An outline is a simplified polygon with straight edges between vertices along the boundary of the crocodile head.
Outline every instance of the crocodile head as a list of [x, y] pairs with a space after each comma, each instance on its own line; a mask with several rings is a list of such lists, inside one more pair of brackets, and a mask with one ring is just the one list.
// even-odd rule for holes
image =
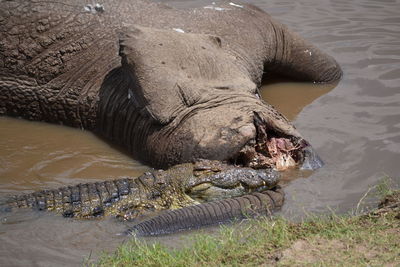
[[195, 163], [180, 164], [172, 167], [164, 171], [162, 170], [146, 173], [134, 180], [140, 185], [140, 194], [134, 194], [124, 197], [112, 206], [109, 210], [110, 215], [120, 215], [127, 220], [134, 219], [143, 215], [148, 215], [154, 212], [167, 209], [174, 209], [196, 204], [244, 195], [248, 193], [264, 191], [275, 187], [279, 180], [279, 173], [272, 169], [255, 169], [243, 167], [239, 167], [218, 161], [202, 160]]
[[273, 188], [277, 185], [280, 176], [278, 172], [270, 168], [264, 169], [255, 169], [244, 167], [237, 167], [232, 165], [228, 165], [217, 161], [202, 160], [194, 164], [193, 174], [185, 185], [185, 193], [192, 198], [200, 202], [207, 202], [238, 196], [257, 191], [258, 192]]

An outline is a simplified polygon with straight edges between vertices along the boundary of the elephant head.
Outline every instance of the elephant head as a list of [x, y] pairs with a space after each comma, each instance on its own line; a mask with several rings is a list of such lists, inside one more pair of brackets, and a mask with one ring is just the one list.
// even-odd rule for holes
[[[140, 158], [154, 166], [163, 168], [182, 162], [191, 162], [201, 159], [225, 160], [234, 163], [257, 168], [272, 167], [281, 170], [296, 166], [314, 169], [322, 166], [322, 162], [312, 149], [310, 145], [287, 119], [270, 105], [262, 100], [257, 93], [258, 83], [254, 76], [254, 62], [222, 45], [220, 37], [204, 34], [193, 34], [139, 27], [132, 27], [124, 30], [120, 37], [120, 53], [122, 66], [111, 73], [104, 82], [100, 96], [100, 129], [108, 138], [125, 145]], [[338, 76], [337, 69], [332, 74]]]

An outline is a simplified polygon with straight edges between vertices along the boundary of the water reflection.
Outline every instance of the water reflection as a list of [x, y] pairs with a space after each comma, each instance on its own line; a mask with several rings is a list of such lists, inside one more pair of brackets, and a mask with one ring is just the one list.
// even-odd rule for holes
[[260, 88], [260, 92], [263, 99], [276, 108], [290, 120], [294, 120], [304, 107], [312, 103], [316, 99], [332, 90], [337, 84], [316, 84], [310, 83], [288, 82], [280, 79], [278, 80], [265, 80], [262, 87]]
[[73, 184], [89, 180], [101, 180], [126, 176], [138, 176], [148, 168], [110, 146], [91, 133], [67, 127], [37, 122], [32, 122], [0, 116], [0, 193], [35, 190], [61, 186], [67, 184]]

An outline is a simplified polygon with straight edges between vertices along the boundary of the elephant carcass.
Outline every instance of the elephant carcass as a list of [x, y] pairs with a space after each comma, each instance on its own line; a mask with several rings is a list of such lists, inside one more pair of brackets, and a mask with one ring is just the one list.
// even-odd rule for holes
[[287, 29], [260, 9], [248, 4], [233, 6], [226, 2], [219, 4], [219, 9], [200, 8], [189, 10], [178, 10], [148, 1], [104, 0], [98, 9], [77, 0], [59, 2], [14, 0], [0, 2], [0, 114], [58, 123], [91, 130], [132, 152], [137, 158], [155, 167], [164, 168], [183, 162], [193, 162], [203, 158], [221, 160], [256, 168], [272, 167], [278, 169], [299, 166], [315, 169], [322, 164], [309, 144], [286, 118], [260, 98], [257, 92], [263, 73], [278, 73], [298, 79], [316, 82], [334, 82], [341, 78], [341, 70], [335, 60]]

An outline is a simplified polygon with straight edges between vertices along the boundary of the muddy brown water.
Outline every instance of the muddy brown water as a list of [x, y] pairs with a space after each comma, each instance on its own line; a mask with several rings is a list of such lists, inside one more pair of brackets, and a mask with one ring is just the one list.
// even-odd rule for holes
[[[288, 83], [275, 83], [263, 87], [262, 96], [293, 120], [299, 130], [313, 145], [327, 165], [312, 174], [294, 171], [286, 175], [285, 179], [290, 181], [286, 188], [287, 200], [281, 214], [288, 218], [295, 218], [306, 213], [323, 213], [333, 209], [339, 212], [347, 212], [354, 208], [368, 188], [378, 183], [385, 174], [399, 181], [400, 174], [400, 0], [328, 0], [266, 1], [251, 1], [336, 58], [343, 68], [344, 74], [343, 80], [334, 88], [310, 84]], [[2, 117], [0, 121], [0, 199], [10, 194], [28, 192], [39, 189], [49, 188], [128, 175], [137, 175], [148, 169], [89, 133], [74, 129], [41, 123], [30, 122]], [[127, 225], [111, 220], [79, 221], [62, 218], [56, 215], [33, 212], [22, 211], [12, 214], [0, 214], [0, 266], [79, 266], [85, 257], [97, 258], [101, 250], [112, 251], [127, 238], [118, 234], [125, 230]], [[180, 8], [208, 6], [212, 1], [183, 1], [163, 1]], [[156, 239], [168, 244], [183, 245], [180, 234]]]

